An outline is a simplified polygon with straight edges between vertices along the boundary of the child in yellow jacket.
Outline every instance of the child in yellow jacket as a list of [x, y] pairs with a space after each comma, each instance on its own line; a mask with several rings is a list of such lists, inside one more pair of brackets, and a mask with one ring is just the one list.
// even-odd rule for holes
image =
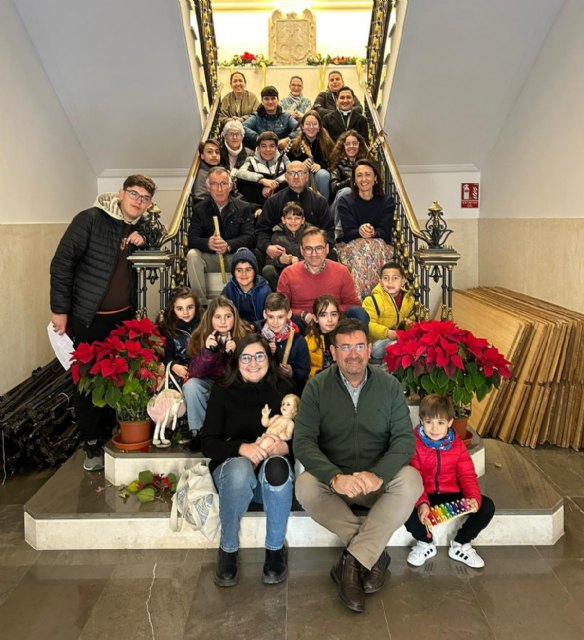
[[406, 327], [413, 321], [414, 301], [413, 295], [404, 289], [406, 282], [404, 271], [398, 263], [390, 262], [383, 265], [380, 271], [380, 281], [374, 288], [371, 294], [363, 300], [362, 306], [370, 317], [369, 330], [369, 336], [372, 342], [372, 358], [379, 359], [384, 357], [386, 347], [397, 339], [396, 328]]

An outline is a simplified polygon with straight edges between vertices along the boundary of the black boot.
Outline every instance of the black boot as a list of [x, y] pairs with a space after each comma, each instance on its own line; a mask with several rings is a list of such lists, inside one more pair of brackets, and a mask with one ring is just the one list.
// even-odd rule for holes
[[214, 579], [215, 585], [222, 587], [228, 587], [235, 586], [238, 580], [237, 569], [237, 560], [238, 552], [226, 552], [219, 547], [216, 571]]
[[265, 561], [263, 569], [262, 580], [263, 584], [278, 584], [282, 582], [286, 579], [288, 571], [287, 562], [287, 549], [285, 544], [281, 549], [274, 551], [267, 549], [265, 551]]

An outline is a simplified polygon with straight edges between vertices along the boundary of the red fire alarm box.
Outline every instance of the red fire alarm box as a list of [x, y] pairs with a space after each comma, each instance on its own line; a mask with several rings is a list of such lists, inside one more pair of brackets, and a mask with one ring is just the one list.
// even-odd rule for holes
[[479, 183], [461, 183], [461, 208], [479, 208]]

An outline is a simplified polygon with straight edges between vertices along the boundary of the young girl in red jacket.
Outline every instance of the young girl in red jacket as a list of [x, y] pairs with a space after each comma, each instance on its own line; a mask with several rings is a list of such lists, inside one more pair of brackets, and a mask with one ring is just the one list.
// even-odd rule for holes
[[484, 567], [484, 561], [470, 543], [489, 523], [494, 515], [495, 507], [491, 499], [481, 494], [472, 460], [463, 442], [452, 429], [454, 411], [450, 397], [432, 394], [423, 398], [420, 405], [420, 423], [416, 429], [416, 450], [410, 464], [419, 471], [424, 483], [424, 490], [405, 526], [417, 541], [408, 556], [407, 561], [410, 565], [421, 566], [430, 558], [436, 555], [437, 550], [433, 539], [428, 539], [424, 523], [432, 506], [465, 498], [476, 511], [468, 516], [452, 541], [448, 553], [450, 558], [464, 563], [473, 568]]

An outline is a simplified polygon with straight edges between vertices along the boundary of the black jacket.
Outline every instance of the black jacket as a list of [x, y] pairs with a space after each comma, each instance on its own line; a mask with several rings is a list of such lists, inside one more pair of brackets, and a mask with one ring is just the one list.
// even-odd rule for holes
[[271, 387], [265, 380], [257, 383], [246, 383], [238, 378], [231, 386], [224, 388], [216, 384], [212, 388], [207, 407], [205, 419], [201, 433], [201, 449], [204, 456], [211, 458], [209, 466], [211, 472], [221, 463], [232, 457], [239, 457], [239, 446], [244, 443], [253, 443], [265, 430], [261, 424], [261, 411], [266, 403], [271, 409], [271, 417], [280, 413], [280, 404], [284, 395], [294, 392], [290, 384], [283, 380], [278, 382], [277, 388]]
[[330, 187], [331, 195], [335, 196], [340, 189], [351, 186], [351, 181], [352, 173], [355, 163], [350, 162], [347, 158], [343, 158], [331, 173]]
[[[336, 99], [336, 95], [328, 89], [319, 93], [314, 102], [312, 108], [317, 111], [322, 118], [337, 109]], [[355, 96], [354, 110], [360, 114], [363, 112], [363, 108], [357, 96]]]
[[369, 139], [368, 130], [368, 126], [366, 118], [353, 109], [346, 124], [340, 112], [336, 109], [323, 117], [323, 127], [326, 128], [331, 138], [336, 142], [342, 133], [350, 129], [357, 131], [366, 141]]
[[232, 196], [220, 214], [218, 207], [209, 195], [208, 197], [194, 207], [188, 233], [188, 240], [189, 248], [197, 249], [203, 252], [209, 253], [208, 240], [215, 232], [213, 216], [219, 217], [220, 235], [230, 245], [230, 253], [234, 252], [241, 247], [254, 248], [254, 226], [250, 203]]
[[[93, 207], [77, 214], [65, 232], [58, 246], [50, 266], [50, 306], [53, 313], [73, 316], [87, 326], [91, 324], [108, 289], [116, 262], [125, 223], [112, 217], [99, 207]], [[128, 262], [131, 283], [132, 307], [136, 302], [136, 275]], [[129, 245], [129, 252], [135, 251], [134, 245]], [[140, 231], [141, 223], [136, 224], [135, 230]]]
[[328, 241], [331, 247], [334, 245], [334, 225], [327, 201], [324, 197], [306, 187], [300, 195], [288, 187], [266, 199], [262, 209], [262, 213], [256, 222], [256, 245], [263, 253], [271, 243], [271, 237], [275, 226], [281, 223], [283, 207], [288, 202], [296, 202], [301, 205], [304, 211], [306, 223], [316, 226], [326, 232]]

